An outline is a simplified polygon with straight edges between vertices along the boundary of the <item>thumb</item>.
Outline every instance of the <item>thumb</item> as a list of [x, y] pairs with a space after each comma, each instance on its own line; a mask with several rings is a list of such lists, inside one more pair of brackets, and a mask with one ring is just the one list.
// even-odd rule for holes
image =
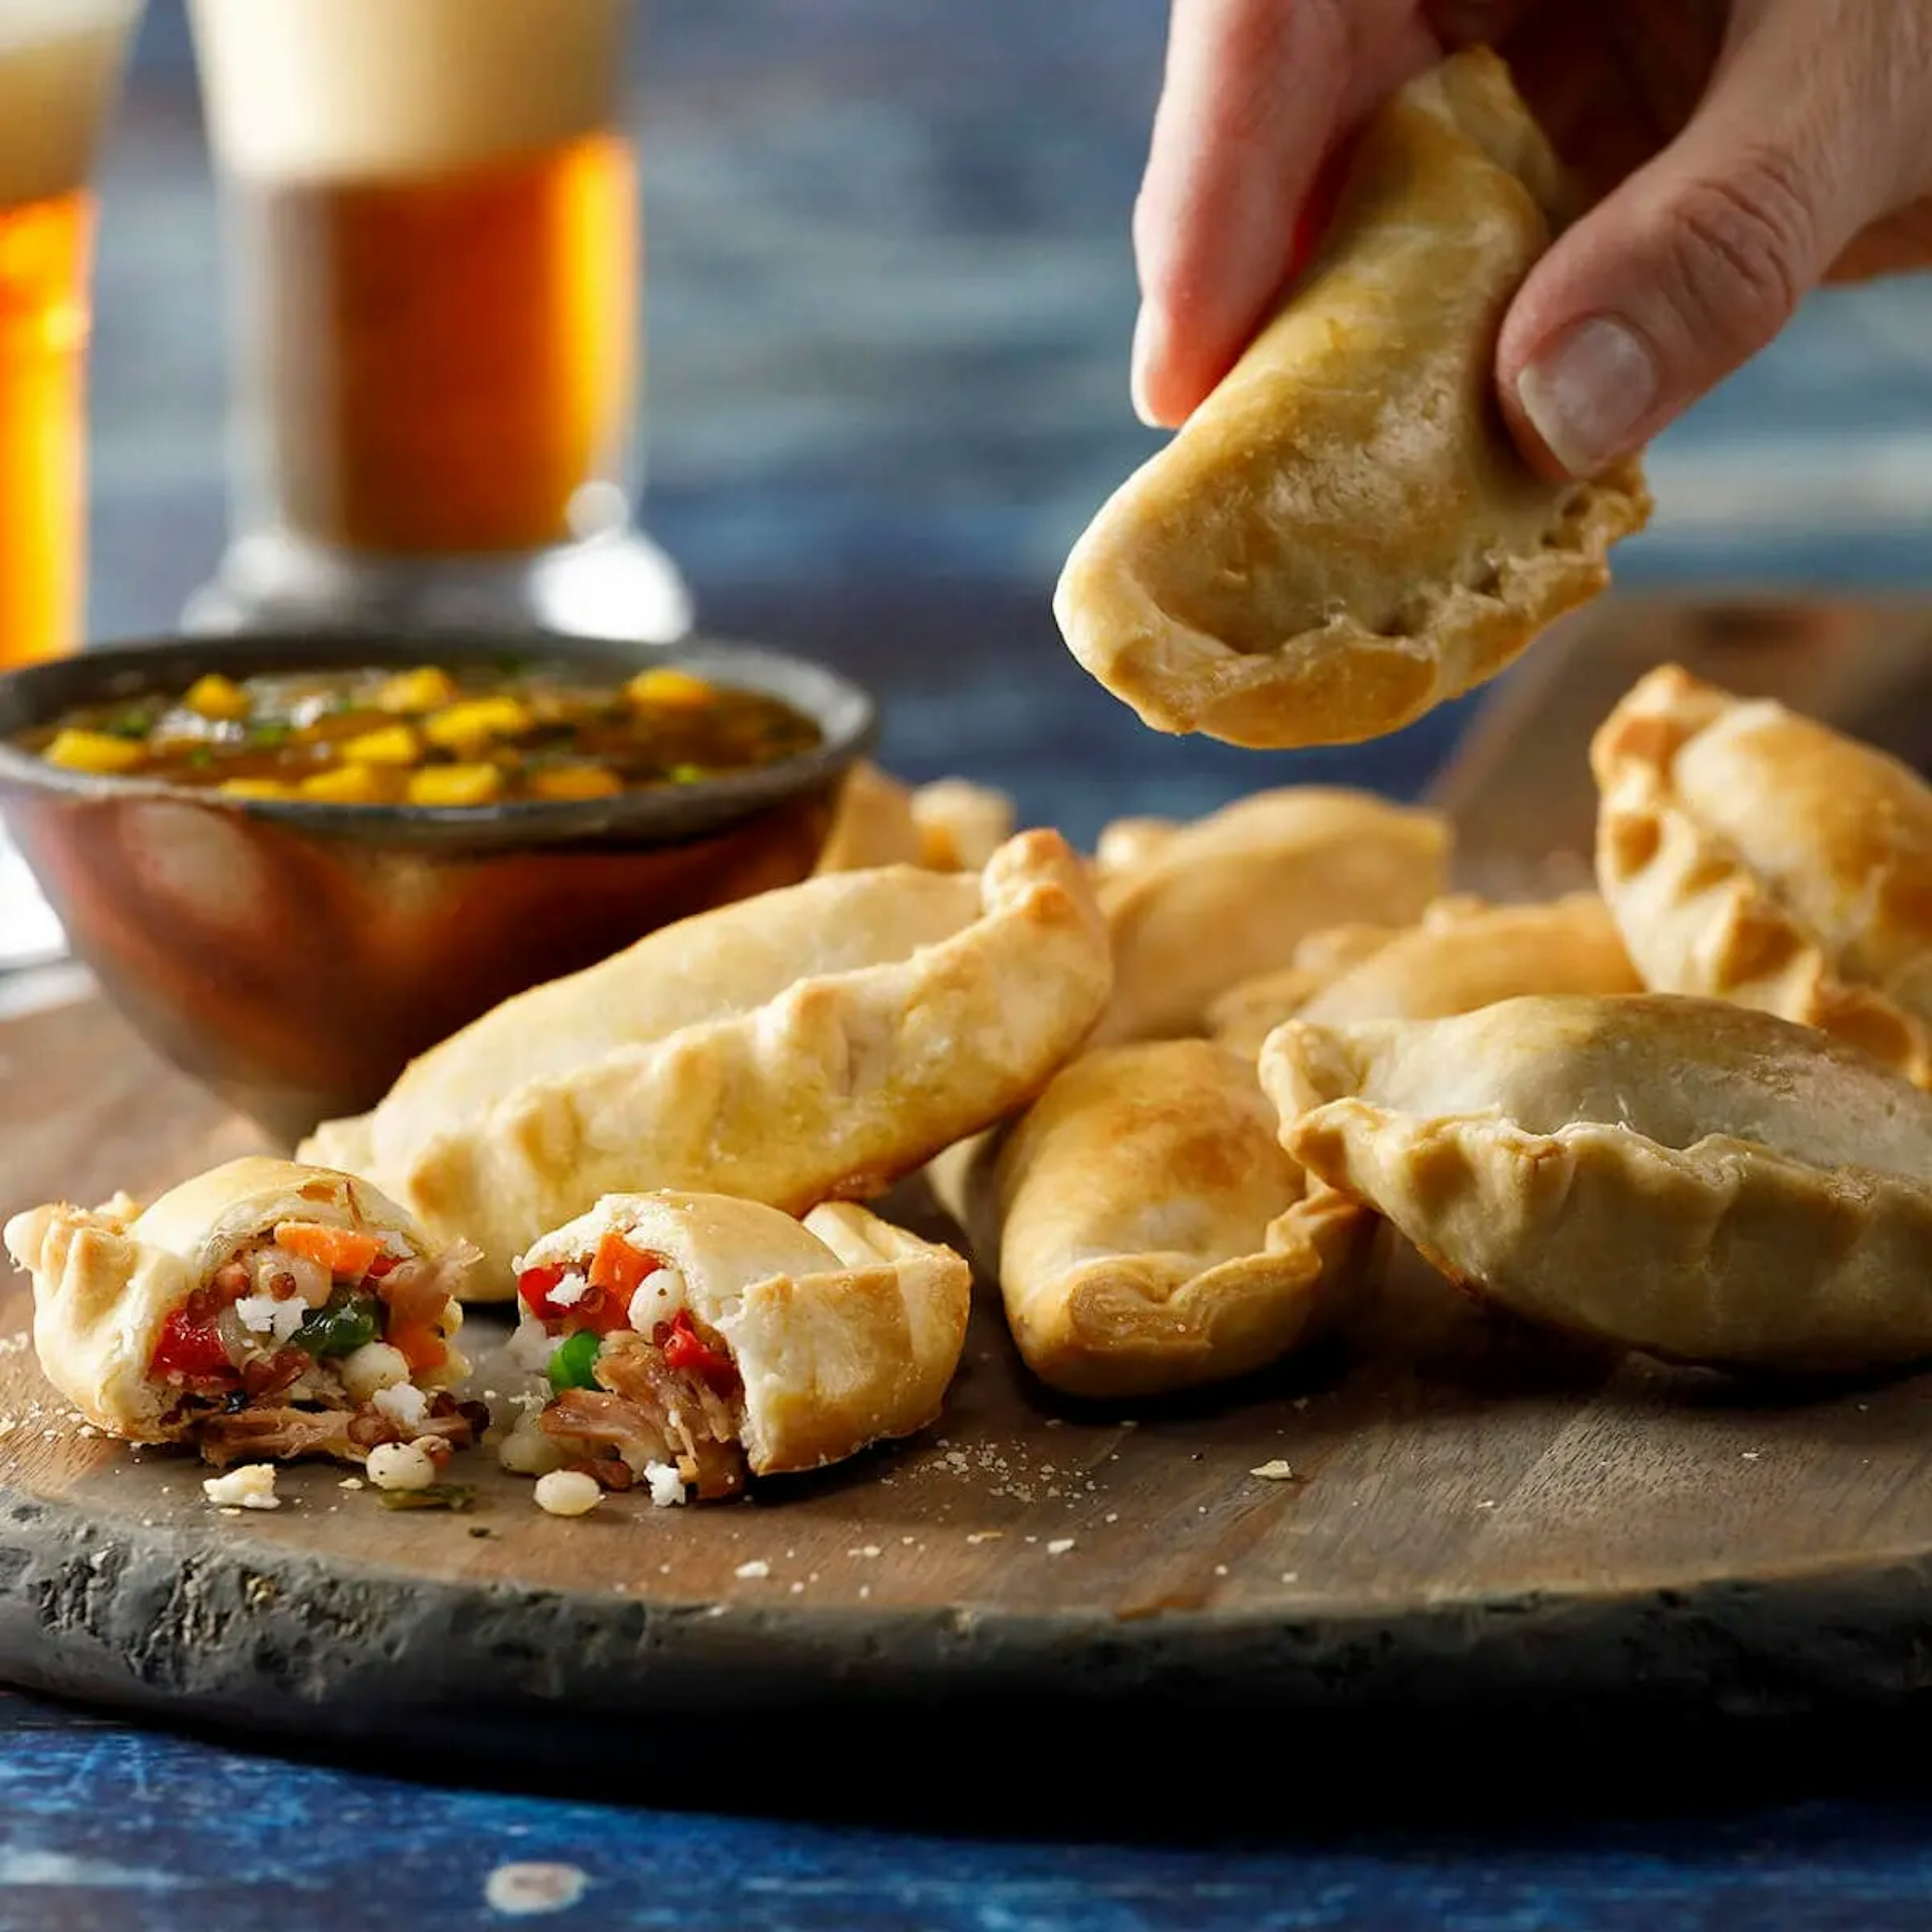
[[[1775, 336], [1841, 248], [1886, 196], [1878, 164], [1890, 150], [1882, 122], [1887, 81], [1843, 8], [1808, 0], [1743, 8], [1700, 109], [1679, 138], [1561, 238], [1532, 273], [1507, 319], [1498, 350], [1498, 373], [1505, 415], [1529, 460], [1550, 475], [1593, 476], [1639, 447]], [[1857, 81], [1876, 80], [1879, 99], [1861, 116]]]

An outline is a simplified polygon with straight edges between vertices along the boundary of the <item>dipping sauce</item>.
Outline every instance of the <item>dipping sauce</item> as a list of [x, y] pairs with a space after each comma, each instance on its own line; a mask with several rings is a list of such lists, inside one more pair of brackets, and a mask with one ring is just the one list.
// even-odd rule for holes
[[409, 670], [352, 670], [202, 677], [184, 692], [82, 707], [18, 740], [21, 747], [66, 769], [148, 780], [238, 796], [348, 805], [464, 807], [525, 801], [586, 800], [755, 769], [812, 751], [822, 742], [817, 723], [781, 700], [666, 667], [644, 670], [620, 686], [587, 682], [565, 670], [422, 667]]

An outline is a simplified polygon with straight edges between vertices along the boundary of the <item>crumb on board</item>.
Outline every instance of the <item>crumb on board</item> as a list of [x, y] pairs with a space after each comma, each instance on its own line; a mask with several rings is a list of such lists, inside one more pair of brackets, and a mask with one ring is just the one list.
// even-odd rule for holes
[[1251, 1469], [1248, 1473], [1252, 1477], [1268, 1480], [1288, 1480], [1294, 1479], [1294, 1472], [1288, 1461], [1278, 1458], [1271, 1460]]
[[1048, 1556], [1058, 1556], [1066, 1554], [1074, 1548], [1076, 1540], [1071, 1537], [1052, 1540], [1045, 1546]]
[[506, 1862], [490, 1872], [484, 1886], [485, 1902], [492, 1911], [507, 1916], [530, 1916], [560, 1912], [575, 1906], [583, 1898], [589, 1881], [581, 1868], [566, 1862]]
[[1002, 1530], [993, 1529], [969, 1532], [965, 1539], [968, 1544], [976, 1546], [988, 1541], [1001, 1538], [1005, 1534]]
[[281, 1499], [275, 1494], [276, 1468], [272, 1463], [261, 1462], [241, 1466], [224, 1474], [204, 1479], [202, 1486], [206, 1498], [225, 1511], [248, 1510], [272, 1510], [280, 1507]]
[[583, 1516], [597, 1506], [604, 1493], [596, 1478], [582, 1470], [553, 1470], [537, 1479], [533, 1498], [538, 1509], [554, 1516], [571, 1517]]
[[427, 1450], [418, 1442], [381, 1444], [369, 1451], [365, 1465], [369, 1480], [380, 1489], [394, 1490], [424, 1490], [436, 1484], [437, 1468]]
[[770, 1574], [770, 1564], [764, 1559], [751, 1559], [738, 1565], [733, 1574], [738, 1578], [742, 1580], [754, 1580], [768, 1577]]
[[644, 1474], [652, 1505], [656, 1508], [682, 1506], [687, 1501], [685, 1481], [675, 1466], [652, 1461], [646, 1464]]
[[340, 1489], [352, 1491], [359, 1491], [365, 1486], [364, 1480], [359, 1477], [351, 1475], [341, 1480], [338, 1486]]

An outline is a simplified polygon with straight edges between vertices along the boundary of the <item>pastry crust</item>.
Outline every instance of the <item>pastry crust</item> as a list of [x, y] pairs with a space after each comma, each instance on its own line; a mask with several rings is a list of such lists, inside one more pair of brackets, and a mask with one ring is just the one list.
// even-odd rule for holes
[[1354, 1204], [1326, 1190], [1308, 1190], [1301, 1170], [1280, 1146], [1279, 1120], [1248, 1062], [1206, 1041], [1175, 1040], [1111, 1048], [1084, 1056], [1059, 1073], [1032, 1108], [1010, 1129], [936, 1165], [934, 1184], [999, 1281], [1013, 1338], [1030, 1369], [1049, 1386], [1084, 1397], [1124, 1397], [1161, 1393], [1240, 1376], [1280, 1358], [1324, 1328], [1359, 1281], [1374, 1241], [1375, 1222]]
[[1451, 1279], [1523, 1316], [1562, 1330], [1688, 1363], [1785, 1371], [1861, 1372], [1915, 1362], [1932, 1353], [1932, 1100], [1824, 1034], [1725, 1001], [1646, 995], [1517, 998], [1448, 1019], [1327, 1027], [1290, 1021], [1264, 1048], [1261, 1078], [1283, 1113], [1285, 1144], [1313, 1175], [1377, 1209]]
[[1417, 926], [1370, 944], [1366, 928], [1341, 928], [1341, 946], [1363, 948], [1330, 972], [1271, 976], [1233, 989], [1210, 1013], [1214, 1036], [1237, 1051], [1256, 1055], [1268, 1034], [1290, 1017], [1324, 1024], [1372, 1019], [1444, 1018], [1526, 994], [1626, 994], [1644, 991], [1604, 902], [1595, 892], [1580, 892], [1541, 904], [1491, 905], [1471, 898], [1445, 898], [1428, 908]]
[[1017, 820], [1014, 801], [1002, 791], [956, 778], [938, 780], [918, 787], [911, 795], [910, 809], [918, 832], [918, 862], [938, 871], [980, 871], [994, 851], [1013, 836]]
[[1494, 397], [1496, 343], [1508, 305], [1562, 226], [1566, 212], [1560, 167], [1495, 54], [1472, 47], [1401, 88], [1371, 120], [1359, 143], [1330, 230], [1313, 262], [1233, 370], [1170, 442], [1117, 490], [1072, 549], [1056, 590], [1054, 610], [1070, 650], [1089, 671], [1154, 728], [1271, 748], [1359, 741], [1388, 733], [1498, 674], [1555, 620], [1605, 587], [1608, 545], [1643, 527], [1651, 501], [1635, 460], [1592, 482], [1550, 484], [1528, 470], [1504, 428]]
[[46, 1377], [97, 1428], [128, 1441], [155, 1442], [186, 1438], [196, 1418], [167, 1418], [179, 1406], [179, 1392], [152, 1376], [150, 1366], [163, 1324], [239, 1249], [290, 1220], [316, 1222], [333, 1228], [393, 1231], [420, 1257], [431, 1252], [426, 1236], [405, 1210], [367, 1182], [320, 1167], [250, 1156], [227, 1162], [180, 1184], [141, 1211], [124, 1198], [94, 1211], [52, 1203], [20, 1213], [6, 1224], [3, 1240], [15, 1263], [32, 1275], [34, 1297], [34, 1346]]
[[1258, 793], [1184, 826], [1140, 820], [1102, 833], [1095, 867], [1096, 889], [1109, 928], [1114, 958], [1114, 997], [1091, 1045], [1199, 1033], [1214, 1000], [1230, 986], [1287, 963], [1311, 933], [1349, 922], [1406, 925], [1442, 891], [1451, 841], [1448, 821], [1432, 811], [1398, 806], [1364, 791], [1310, 786]]
[[872, 1442], [911, 1435], [935, 1419], [963, 1352], [972, 1292], [969, 1267], [952, 1249], [920, 1240], [850, 1203], [824, 1204], [800, 1220], [758, 1203], [712, 1194], [662, 1192], [605, 1197], [584, 1216], [538, 1240], [525, 1258], [529, 1266], [575, 1263], [609, 1231], [672, 1262], [680, 1280], [654, 1312], [667, 1322], [682, 1306], [726, 1346], [742, 1384], [742, 1447], [754, 1474], [807, 1471], [848, 1458]]
[[867, 760], [860, 760], [848, 771], [826, 838], [814, 868], [814, 876], [868, 869], [886, 866], [922, 863], [921, 836], [913, 810], [913, 793], [909, 787]]
[[431, 1234], [462, 1233], [484, 1250], [471, 1294], [496, 1299], [512, 1293], [511, 1258], [604, 1194], [651, 1185], [728, 1192], [797, 1212], [828, 1198], [866, 1196], [1030, 1100], [1080, 1042], [1105, 1005], [1112, 978], [1105, 930], [1081, 864], [1057, 833], [1036, 830], [1008, 842], [980, 875], [898, 867], [820, 878], [664, 928], [598, 966], [512, 998], [413, 1063], [361, 1130], [331, 1124], [313, 1144], [368, 1145], [372, 1178], [411, 1207]]
[[1742, 700], [1672, 664], [1646, 675], [1622, 701], [1594, 738], [1591, 761], [1600, 791], [1597, 844], [1598, 880], [1636, 965], [1654, 988], [1724, 998], [1821, 1029], [1862, 1049], [1922, 1087], [1932, 1085], [1932, 788], [1903, 764], [1766, 700]]

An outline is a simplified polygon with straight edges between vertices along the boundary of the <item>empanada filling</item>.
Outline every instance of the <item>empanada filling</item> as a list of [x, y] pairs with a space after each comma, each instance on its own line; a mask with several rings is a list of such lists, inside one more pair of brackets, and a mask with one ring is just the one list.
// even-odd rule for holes
[[178, 1394], [167, 1421], [182, 1425], [210, 1463], [324, 1455], [359, 1463], [379, 1444], [420, 1442], [438, 1462], [479, 1439], [489, 1418], [483, 1404], [460, 1401], [448, 1391], [468, 1371], [448, 1340], [461, 1318], [453, 1293], [472, 1253], [454, 1250], [433, 1259], [418, 1257], [399, 1232], [289, 1220], [238, 1248], [202, 1287], [166, 1317], [149, 1360], [150, 1376]]
[[615, 1229], [602, 1236], [594, 1252], [571, 1262], [522, 1268], [518, 1282], [524, 1316], [517, 1345], [525, 1360], [542, 1360], [554, 1393], [537, 1420], [543, 1436], [570, 1460], [610, 1489], [627, 1489], [640, 1476], [658, 1482], [668, 1468], [706, 1500], [728, 1496], [744, 1487], [748, 1468], [741, 1441], [744, 1387], [728, 1347], [694, 1318], [685, 1302], [686, 1279], [669, 1257], [636, 1246]]

